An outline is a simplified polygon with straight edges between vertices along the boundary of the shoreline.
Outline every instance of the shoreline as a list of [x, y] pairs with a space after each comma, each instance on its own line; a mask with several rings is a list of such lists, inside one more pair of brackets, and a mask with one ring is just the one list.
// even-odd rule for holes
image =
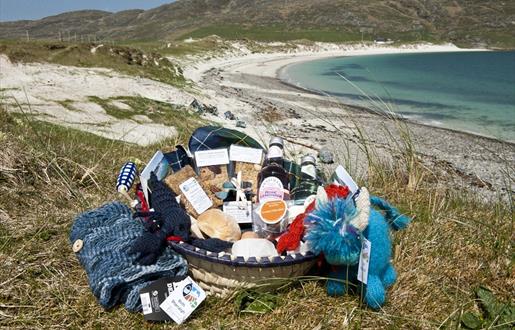
[[[460, 48], [450, 44], [421, 44], [394, 46], [387, 45], [373, 46], [365, 46], [351, 47], [351, 49], [344, 49], [316, 52], [303, 52], [288, 54], [275, 53], [267, 54], [256, 54], [261, 55], [262, 59], [258, 57], [246, 56], [243, 65], [237, 62], [242, 59], [237, 57], [224, 61], [215, 60], [214, 62], [208, 61], [201, 64], [201, 69], [196, 72], [193, 76], [185, 70], [185, 76], [194, 81], [198, 81], [200, 76], [217, 65], [223, 67], [232, 67], [232, 72], [239, 72], [255, 74], [253, 65], [257, 61], [262, 67], [264, 63], [269, 66], [265, 71], [258, 73], [262, 76], [268, 76], [276, 79], [282, 84], [300, 91], [324, 97], [329, 97], [320, 92], [299, 86], [285, 80], [281, 76], [284, 70], [291, 65], [331, 58], [361, 56], [370, 56], [392, 54], [411, 54], [463, 52], [487, 52], [492, 50], [484, 48]], [[511, 145], [515, 145], [515, 141], [505, 140], [475, 132], [438, 126], [408, 118], [401, 115], [395, 114], [401, 120], [413, 124], [478, 137]], [[382, 116], [384, 115], [367, 107], [353, 104], [347, 103], [341, 98], [333, 97], [338, 99], [342, 106], [361, 111], [365, 111], [375, 115]], [[275, 62], [286, 62], [279, 65], [271, 63]], [[209, 69], [202, 69], [202, 65], [206, 65]], [[248, 69], [241, 72], [241, 67]], [[236, 67], [230, 65], [235, 62]], [[251, 69], [248, 68], [250, 62]]]
[[[467, 135], [473, 137], [477, 137], [496, 142], [504, 143], [515, 147], [515, 141], [506, 140], [470, 131], [456, 129], [438, 126], [414, 120], [395, 113], [390, 115], [395, 117], [395, 119], [409, 123], [413, 125], [418, 125], [430, 128], [433, 128], [450, 132]], [[320, 96], [327, 97], [327, 96], [320, 92], [296, 85], [281, 78], [280, 74], [282, 70], [290, 65], [286, 65], [277, 70], [278, 74], [276, 78], [278, 82], [288, 87], [296, 89], [300, 91]], [[366, 107], [347, 103], [342, 99], [335, 96], [331, 96], [341, 101], [342, 106], [355, 111], [364, 111], [371, 114], [384, 117], [387, 119], [391, 119], [387, 114], [383, 114]]]
[[[294, 53], [252, 53], [224, 56], [199, 62], [185, 69], [185, 76], [195, 82], [199, 89], [198, 95], [206, 102], [218, 106], [220, 113], [230, 111], [247, 123], [246, 133], [260, 137], [265, 144], [268, 136], [275, 134], [299, 143], [294, 149], [294, 158], [308, 151], [301, 146], [310, 145], [312, 149], [328, 148], [336, 157], [335, 162], [345, 164], [347, 157], [355, 158], [357, 163], [366, 156], [360, 148], [356, 130], [363, 130], [367, 133], [366, 140], [378, 151], [378, 156], [393, 162], [395, 158], [394, 153], [398, 151], [393, 147], [401, 137], [394, 120], [385, 120], [386, 116], [365, 107], [345, 104], [341, 99], [333, 99], [320, 93], [297, 86], [281, 79], [280, 72], [290, 64], [332, 57], [409, 53], [484, 51], [480, 49], [460, 49], [453, 45], [430, 45], [425, 44], [400, 47], [364, 47], [353, 45], [344, 45], [338, 49], [313, 50]], [[434, 170], [438, 184], [461, 186], [485, 198], [491, 198], [494, 191], [506, 195], [515, 191], [515, 185], [511, 182], [506, 186], [502, 174], [506, 172], [506, 167], [515, 165], [515, 143], [473, 133], [430, 125], [403, 117], [401, 122], [406, 123], [424, 165]], [[355, 172], [356, 177], [366, 176], [368, 166], [359, 164]], [[212, 119], [225, 126], [238, 129], [233, 122], [217, 118]], [[270, 117], [271, 121], [263, 122]]]

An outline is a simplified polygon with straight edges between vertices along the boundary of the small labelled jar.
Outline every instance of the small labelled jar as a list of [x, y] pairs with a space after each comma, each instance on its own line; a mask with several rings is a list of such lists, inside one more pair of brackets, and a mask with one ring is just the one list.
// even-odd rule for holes
[[257, 233], [259, 237], [273, 240], [282, 234], [287, 229], [288, 223], [288, 208], [287, 203], [283, 200], [269, 200], [262, 203], [256, 208], [255, 215], [253, 218], [253, 231]]

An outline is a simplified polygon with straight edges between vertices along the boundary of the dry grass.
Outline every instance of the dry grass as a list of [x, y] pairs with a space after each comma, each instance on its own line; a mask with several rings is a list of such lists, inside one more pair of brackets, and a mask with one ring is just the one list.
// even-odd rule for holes
[[279, 121], [283, 120], [286, 118], [284, 114], [275, 107], [269, 106], [268, 107], [262, 110], [259, 114], [259, 116], [265, 123], [270, 124]]
[[[375, 156], [374, 150], [365, 143], [369, 156], [369, 170], [366, 184], [371, 191], [387, 198], [415, 219], [408, 229], [395, 235], [395, 266], [399, 274], [398, 282], [388, 292], [389, 301], [381, 311], [374, 312], [362, 306], [355, 296], [335, 298], [326, 296], [323, 281], [303, 281], [277, 293], [279, 304], [272, 312], [262, 315], [240, 314], [232, 301], [209, 298], [187, 323], [187, 328], [345, 328], [393, 328], [422, 329], [442, 327], [459, 329], [462, 312], [477, 309], [472, 290], [481, 284], [490, 287], [498, 297], [506, 301], [512, 299], [515, 286], [512, 263], [513, 217], [511, 206], [501, 201], [485, 204], [464, 192], [441, 188], [435, 189], [430, 178], [432, 174], [418, 162], [414, 154], [409, 152], [409, 144], [399, 148], [400, 161], [393, 163], [383, 162]], [[142, 315], [128, 313], [121, 307], [108, 311], [102, 310], [89, 290], [86, 276], [70, 248], [68, 233], [76, 213], [114, 199], [114, 181], [120, 165], [131, 156], [148, 160], [157, 148], [174, 145], [187, 137], [187, 129], [178, 141], [165, 141], [160, 145], [144, 148], [107, 140], [85, 133], [12, 116], [0, 110], [0, 264], [0, 326], [7, 328], [166, 328], [177, 328], [173, 325], [153, 325], [144, 322]]]

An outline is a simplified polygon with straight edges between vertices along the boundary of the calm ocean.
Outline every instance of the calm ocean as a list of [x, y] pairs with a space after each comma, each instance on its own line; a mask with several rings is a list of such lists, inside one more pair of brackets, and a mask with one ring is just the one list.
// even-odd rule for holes
[[[329, 94], [341, 98], [343, 103], [359, 105], [383, 112], [385, 108], [378, 99], [384, 101], [395, 112], [413, 120], [436, 126], [471, 132], [511, 141], [515, 141], [515, 51], [508, 52], [467, 52], [379, 55], [333, 58], [295, 64], [287, 67], [281, 73], [281, 79], [297, 86]], [[365, 97], [359, 89], [372, 98]]]

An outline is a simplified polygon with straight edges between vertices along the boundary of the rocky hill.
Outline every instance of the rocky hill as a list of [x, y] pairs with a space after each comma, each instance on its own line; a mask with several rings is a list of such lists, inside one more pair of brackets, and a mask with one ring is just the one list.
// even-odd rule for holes
[[131, 10], [114, 13], [102, 11], [77, 11], [44, 18], [40, 20], [9, 22], [0, 23], [0, 38], [26, 38], [27, 32], [31, 38], [44, 39], [69, 38], [73, 39], [146, 40], [169, 39], [191, 36], [197, 37], [214, 34], [230, 38], [247, 38], [263, 40], [309, 39], [327, 41], [357, 40], [381, 36], [403, 41], [422, 40], [451, 41], [464, 44], [486, 44], [492, 46], [515, 45], [515, 1], [449, 0], [388, 0], [384, 1], [368, 0], [181, 0], [149, 10]]

